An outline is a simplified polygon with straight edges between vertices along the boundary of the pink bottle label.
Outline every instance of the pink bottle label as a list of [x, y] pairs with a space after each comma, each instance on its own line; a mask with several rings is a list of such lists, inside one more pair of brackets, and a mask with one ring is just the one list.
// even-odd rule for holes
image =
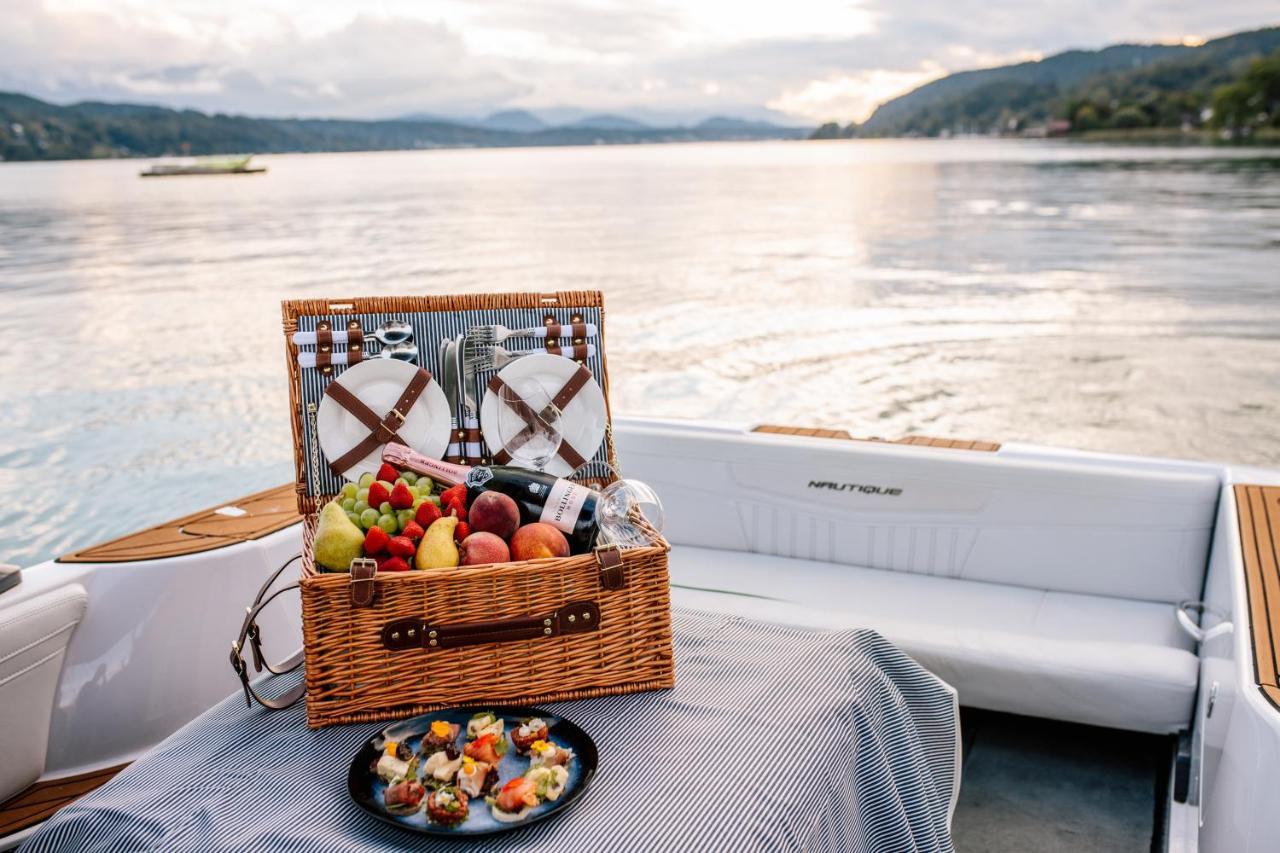
[[572, 534], [576, 523], [587, 498], [591, 493], [587, 488], [563, 479], [558, 479], [551, 487], [540, 516], [540, 521], [551, 524], [566, 534]]

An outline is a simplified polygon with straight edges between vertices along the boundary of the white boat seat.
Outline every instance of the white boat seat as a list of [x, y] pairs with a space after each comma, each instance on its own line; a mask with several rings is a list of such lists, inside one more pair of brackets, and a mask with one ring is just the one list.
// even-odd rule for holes
[[8, 606], [0, 595], [0, 757], [0, 802], [5, 801], [37, 780], [44, 773], [52, 707], [67, 645], [85, 610], [87, 594], [80, 584], [69, 584]]
[[674, 601], [679, 605], [732, 612], [799, 625], [832, 628], [873, 627], [957, 690], [962, 705], [1151, 733], [1174, 733], [1189, 725], [1197, 685], [1198, 661], [1191, 640], [1179, 629], [1172, 604], [1056, 591], [741, 552], [678, 546], [670, 553]]

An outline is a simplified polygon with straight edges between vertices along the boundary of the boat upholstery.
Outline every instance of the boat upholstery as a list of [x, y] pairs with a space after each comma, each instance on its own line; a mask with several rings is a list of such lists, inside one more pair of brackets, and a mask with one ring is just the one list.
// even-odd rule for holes
[[80, 584], [68, 584], [54, 590], [10, 605], [0, 595], [0, 757], [0, 803], [25, 789], [44, 773], [51, 712], [67, 645], [85, 610], [88, 596]]
[[1132, 730], [1166, 733], [1184, 729], [1192, 714], [1199, 664], [1190, 639], [1179, 629], [1169, 604], [1049, 591], [822, 563], [814, 561], [682, 546], [672, 550], [673, 602], [689, 607], [732, 612], [806, 627], [873, 627], [957, 690], [962, 705]]
[[839, 614], [840, 624], [876, 626], [957, 689], [963, 703], [985, 708], [1149, 732], [1175, 732], [1189, 725], [1198, 672], [1195, 650], [1176, 625], [1175, 604], [1201, 598], [1221, 484], [1220, 474], [1206, 466], [1026, 451], [1007, 445], [985, 453], [734, 430], [713, 425], [682, 429], [635, 419], [616, 432], [627, 475], [651, 483], [664, 500], [675, 584], [753, 595]]

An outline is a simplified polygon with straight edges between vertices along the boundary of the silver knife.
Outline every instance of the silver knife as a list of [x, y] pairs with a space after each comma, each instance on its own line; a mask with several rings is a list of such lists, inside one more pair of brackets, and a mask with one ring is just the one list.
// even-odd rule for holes
[[[479, 429], [477, 398], [475, 394], [475, 373], [468, 365], [468, 361], [465, 357], [465, 335], [458, 335], [454, 342], [454, 355], [458, 371], [461, 378], [463, 403], [463, 429]], [[480, 442], [467, 442], [464, 448], [464, 455], [471, 461], [479, 461], [482, 455]]]
[[441, 373], [440, 384], [446, 396], [450, 414], [450, 435], [446, 455], [447, 459], [458, 459], [461, 455], [461, 438], [458, 428], [458, 394], [459, 390], [456, 361], [453, 356], [452, 347], [453, 341], [448, 337], [442, 338], [439, 349], [439, 361]]

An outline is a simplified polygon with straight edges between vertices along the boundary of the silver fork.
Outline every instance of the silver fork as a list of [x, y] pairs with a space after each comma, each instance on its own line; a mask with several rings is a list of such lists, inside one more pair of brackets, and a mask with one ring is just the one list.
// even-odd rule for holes
[[[524, 337], [545, 338], [547, 334], [547, 327], [543, 326], [530, 327], [525, 329], [511, 329], [502, 325], [479, 325], [467, 330], [466, 337], [468, 341], [477, 344], [500, 344], [512, 337]], [[586, 334], [582, 336], [589, 339], [597, 336], [597, 329], [594, 323], [585, 323]], [[562, 337], [570, 337], [562, 333], [566, 327], [561, 326]]]
[[[466, 365], [468, 370], [475, 372], [501, 369], [512, 362], [525, 356], [548, 352], [544, 349], [539, 349], [519, 351], [509, 351], [500, 346], [480, 344], [473, 344], [467, 348], [466, 357]], [[595, 344], [587, 344], [587, 357], [593, 357], [595, 353]], [[565, 357], [572, 358], [572, 349], [561, 352]]]

